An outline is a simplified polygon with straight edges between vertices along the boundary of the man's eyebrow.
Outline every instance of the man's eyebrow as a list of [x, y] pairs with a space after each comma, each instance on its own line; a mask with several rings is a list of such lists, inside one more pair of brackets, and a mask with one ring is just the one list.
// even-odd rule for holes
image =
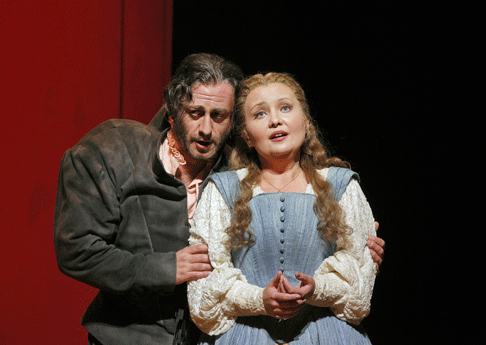
[[231, 112], [231, 110], [226, 108], [214, 108], [216, 109], [211, 109], [211, 113], [222, 113]]
[[187, 105], [184, 107], [187, 109], [200, 110], [204, 110], [204, 107], [203, 106]]
[[[213, 108], [215, 109], [210, 109], [210, 113], [230, 113], [231, 111], [231, 109], [223, 108]], [[186, 108], [186, 110], [190, 110], [205, 111], [205, 109], [203, 106], [199, 105], [187, 105]]]

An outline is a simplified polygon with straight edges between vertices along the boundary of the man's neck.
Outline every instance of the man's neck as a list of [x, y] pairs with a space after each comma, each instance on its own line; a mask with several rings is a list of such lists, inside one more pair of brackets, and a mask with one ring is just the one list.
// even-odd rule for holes
[[181, 154], [185, 161], [185, 164], [179, 164], [178, 168], [176, 172], [176, 177], [187, 186], [200, 174], [203, 169], [210, 170], [208, 166], [212, 166], [214, 163], [214, 161], [198, 160], [192, 157], [184, 150], [182, 144], [181, 146], [176, 137], [172, 134], [174, 148]]
[[[196, 177], [200, 174], [202, 169], [207, 169], [207, 173], [209, 174], [211, 163], [208, 168], [208, 162], [203, 162], [197, 161], [190, 159], [188, 160], [186, 157], [186, 165], [179, 165], [179, 166], [176, 172], [176, 176], [186, 187], [189, 186]], [[207, 176], [203, 176], [203, 180], [204, 178]]]

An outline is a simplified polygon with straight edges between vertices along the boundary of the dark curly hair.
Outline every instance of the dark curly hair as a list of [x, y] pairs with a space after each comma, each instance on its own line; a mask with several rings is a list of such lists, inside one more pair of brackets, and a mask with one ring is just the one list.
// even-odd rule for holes
[[227, 82], [234, 87], [235, 95], [239, 92], [240, 81], [243, 79], [243, 73], [239, 67], [233, 63], [217, 55], [202, 53], [188, 55], [180, 64], [175, 71], [173, 77], [164, 91], [163, 98], [164, 96], [165, 117], [174, 118], [182, 113], [185, 105], [192, 100], [192, 91], [193, 87], [199, 84], [214, 84], [223, 82]]

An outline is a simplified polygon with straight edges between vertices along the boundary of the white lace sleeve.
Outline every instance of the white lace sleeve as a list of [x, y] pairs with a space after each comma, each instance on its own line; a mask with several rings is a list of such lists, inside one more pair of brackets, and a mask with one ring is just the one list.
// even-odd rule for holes
[[224, 230], [228, 227], [231, 221], [230, 211], [215, 184], [211, 181], [204, 190], [196, 210], [193, 220], [193, 226], [190, 231], [189, 245], [204, 243], [208, 245], [211, 263], [214, 269], [207, 278], [192, 281], [188, 283], [188, 299], [191, 316], [196, 325], [204, 332], [211, 335], [216, 335], [224, 333], [231, 327], [238, 316], [247, 316], [263, 314], [265, 312], [262, 297], [263, 289], [257, 286], [249, 284], [240, 270], [235, 268], [231, 262], [230, 237]]
[[376, 269], [369, 250], [366, 244], [369, 235], [376, 235], [372, 211], [359, 185], [355, 180], [351, 180], [339, 202], [345, 213], [347, 224], [354, 230], [349, 237], [349, 245], [345, 246], [338, 239], [336, 253], [324, 260], [314, 275], [316, 286], [315, 293], [308, 302], [314, 305], [325, 307], [330, 307], [338, 318], [357, 325], [369, 314], [370, 304], [376, 273]]

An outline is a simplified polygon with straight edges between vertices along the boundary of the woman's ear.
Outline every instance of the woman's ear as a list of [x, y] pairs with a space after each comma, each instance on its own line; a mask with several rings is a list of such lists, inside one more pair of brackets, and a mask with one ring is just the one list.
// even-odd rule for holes
[[310, 121], [308, 120], [306, 120], [304, 124], [305, 136], [306, 138], [307, 136], [309, 131], [310, 125]]
[[253, 147], [251, 138], [249, 136], [245, 128], [241, 133], [241, 135], [247, 144], [250, 148]]

